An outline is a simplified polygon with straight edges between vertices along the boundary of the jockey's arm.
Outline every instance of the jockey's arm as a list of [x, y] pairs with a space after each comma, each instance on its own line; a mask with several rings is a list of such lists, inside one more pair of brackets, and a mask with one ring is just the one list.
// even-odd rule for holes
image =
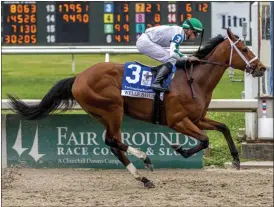
[[183, 35], [179, 34], [175, 34], [177, 35], [174, 35], [171, 41], [170, 46], [170, 57], [175, 58], [177, 60], [181, 59], [179, 60], [185, 59], [186, 61], [188, 57], [180, 52], [179, 50], [179, 46], [180, 46], [184, 39]]

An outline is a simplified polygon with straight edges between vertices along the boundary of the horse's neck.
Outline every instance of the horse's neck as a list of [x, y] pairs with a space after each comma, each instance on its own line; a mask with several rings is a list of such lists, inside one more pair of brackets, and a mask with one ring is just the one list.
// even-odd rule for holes
[[[209, 93], [213, 91], [221, 79], [227, 67], [216, 65], [209, 64], [205, 64], [201, 67], [198, 67], [200, 68], [194, 72], [196, 72], [195, 76], [194, 74], [195, 82], [204, 90]], [[212, 51], [206, 58], [209, 62], [213, 62], [225, 63], [228, 61], [229, 55], [226, 50], [219, 47], [218, 47]]]

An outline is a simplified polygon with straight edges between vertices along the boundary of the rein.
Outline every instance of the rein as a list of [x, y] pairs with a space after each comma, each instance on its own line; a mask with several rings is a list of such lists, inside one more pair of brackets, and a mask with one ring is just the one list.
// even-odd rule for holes
[[204, 60], [200, 59], [199, 62], [205, 63], [209, 64], [222, 66], [227, 67], [231, 67], [231, 65], [227, 64], [220, 63], [218, 62], [214, 62], [206, 60]]
[[[255, 70], [255, 68], [250, 64], [259, 58], [256, 56], [251, 60], [247, 60], [247, 59], [237, 47], [236, 44], [241, 40], [240, 38], [234, 42], [228, 37], [227, 38], [229, 41], [231, 47], [230, 52], [229, 64], [220, 63], [212, 61], [204, 60], [200, 60], [197, 62], [209, 64], [222, 66], [234, 69], [233, 65], [231, 64], [232, 62], [232, 60], [233, 51], [234, 49], [246, 64], [246, 66], [244, 69], [247, 73], [252, 74]], [[191, 63], [191, 65], [190, 76], [188, 73], [186, 67], [186, 62], [188, 61], [185, 61], [185, 66], [184, 68], [189, 86], [191, 90], [193, 100], [194, 99], [198, 98], [197, 97], [192, 86], [194, 79], [192, 75], [193, 71], [193, 63]], [[200, 48], [199, 49], [200, 51]]]
[[[198, 62], [209, 64], [223, 66], [225, 67], [234, 69], [233, 65], [229, 64], [226, 64], [212, 61], [204, 60], [200, 59]], [[250, 66], [252, 65], [246, 65], [245, 69], [244, 69], [247, 73], [251, 74], [253, 73], [255, 69], [252, 67]]]

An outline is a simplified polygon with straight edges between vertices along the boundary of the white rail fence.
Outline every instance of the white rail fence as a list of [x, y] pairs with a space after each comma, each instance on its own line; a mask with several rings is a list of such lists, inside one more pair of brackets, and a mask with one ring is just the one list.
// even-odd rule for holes
[[[258, 104], [258, 100], [256, 99], [212, 99], [208, 109], [210, 111], [232, 112], [257, 112]], [[2, 110], [9, 110], [12, 108], [11, 107], [8, 100], [3, 98], [2, 103]], [[33, 99], [35, 100], [22, 100], [26, 103], [32, 105], [38, 104], [41, 100]], [[81, 107], [77, 104], [71, 109], [74, 110], [81, 110]]]
[[[72, 73], [75, 73], [75, 59], [74, 55], [77, 54], [105, 54], [105, 62], [109, 62], [110, 56], [110, 54], [139, 54], [139, 52], [136, 47], [137, 46], [2, 46], [2, 54], [57, 54], [71, 54], [72, 56]], [[198, 46], [184, 46], [179, 50], [184, 54], [191, 54], [198, 50]], [[167, 51], [169, 51], [169, 48], [166, 48]], [[250, 49], [252, 49], [251, 46]]]

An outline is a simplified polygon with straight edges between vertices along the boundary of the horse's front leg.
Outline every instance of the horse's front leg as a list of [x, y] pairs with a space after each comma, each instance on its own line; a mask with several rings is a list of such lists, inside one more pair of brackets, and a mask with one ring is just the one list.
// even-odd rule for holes
[[235, 168], [239, 170], [240, 168], [240, 161], [237, 148], [236, 147], [232, 138], [229, 128], [223, 123], [218, 122], [207, 118], [203, 118], [196, 124], [200, 129], [205, 130], [216, 130], [223, 133], [224, 136], [228, 144], [233, 159], [232, 163]]
[[200, 144], [192, 148], [187, 150], [183, 149], [181, 145], [171, 145], [171, 146], [176, 152], [180, 153], [183, 157], [187, 158], [200, 151], [203, 149], [207, 148], [209, 143], [209, 140], [206, 134], [200, 129], [187, 117], [177, 123], [173, 126], [171, 128], [178, 132], [182, 133], [182, 134], [190, 136], [199, 140], [200, 142]]

